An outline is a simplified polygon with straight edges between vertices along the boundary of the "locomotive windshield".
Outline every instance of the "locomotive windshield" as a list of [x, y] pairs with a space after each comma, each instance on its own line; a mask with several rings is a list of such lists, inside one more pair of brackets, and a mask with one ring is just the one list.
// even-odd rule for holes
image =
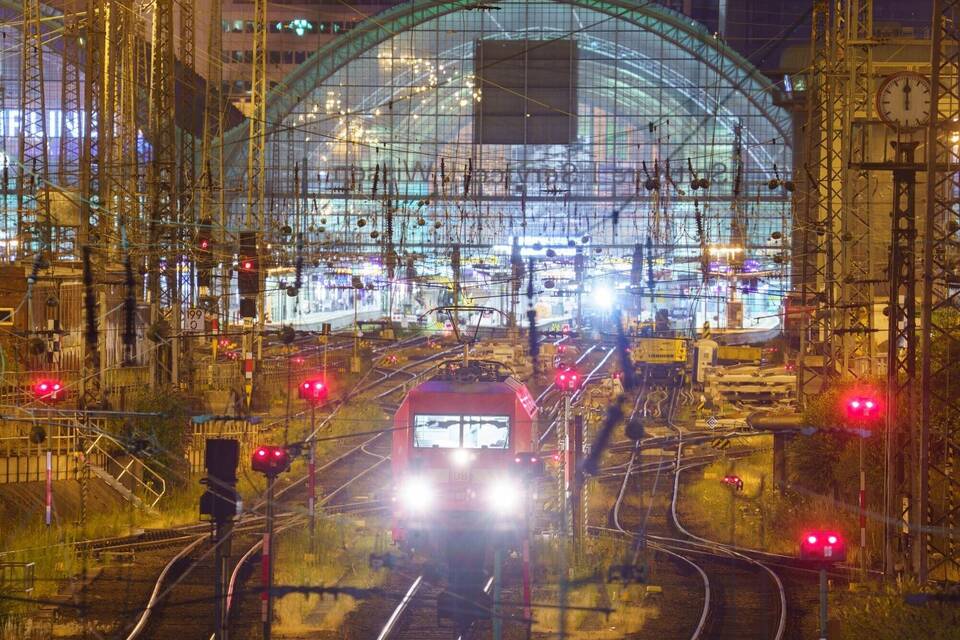
[[509, 442], [510, 416], [442, 415], [426, 415], [420, 414], [414, 416], [414, 446], [418, 448], [473, 448], [507, 449]]

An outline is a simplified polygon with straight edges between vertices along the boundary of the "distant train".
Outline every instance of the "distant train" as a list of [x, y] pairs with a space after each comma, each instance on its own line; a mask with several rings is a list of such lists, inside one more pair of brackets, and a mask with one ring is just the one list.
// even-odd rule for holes
[[516, 533], [524, 528], [530, 496], [531, 476], [537, 469], [536, 403], [527, 388], [496, 362], [474, 361], [468, 365], [449, 363], [433, 378], [410, 391], [395, 414], [391, 461], [394, 493], [393, 538], [404, 547], [441, 549], [451, 540], [464, 540], [469, 534]]
[[632, 339], [630, 353], [631, 359], [637, 371], [648, 379], [667, 383], [678, 382], [684, 375], [688, 367], [688, 342], [685, 338], [673, 337], [640, 337]]

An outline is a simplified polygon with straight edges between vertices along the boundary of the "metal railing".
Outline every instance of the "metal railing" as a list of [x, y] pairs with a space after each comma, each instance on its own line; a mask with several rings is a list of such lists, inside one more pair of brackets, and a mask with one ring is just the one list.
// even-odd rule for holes
[[0, 565], [0, 588], [27, 593], [33, 592], [35, 584], [35, 562], [2, 562]]
[[[93, 464], [92, 460], [104, 461], [99, 465], [95, 465], [103, 470], [113, 481], [107, 480], [118, 492], [121, 488], [129, 493], [133, 500], [141, 502], [150, 508], [154, 507], [165, 493], [165, 479], [135, 456], [129, 453], [125, 452], [126, 461], [117, 460], [101, 443], [111, 443], [120, 450], [124, 450], [121, 444], [105, 433], [100, 433], [84, 451], [88, 464]], [[126, 486], [125, 482], [132, 482], [133, 489]], [[143, 498], [137, 495], [138, 491], [143, 493]]]

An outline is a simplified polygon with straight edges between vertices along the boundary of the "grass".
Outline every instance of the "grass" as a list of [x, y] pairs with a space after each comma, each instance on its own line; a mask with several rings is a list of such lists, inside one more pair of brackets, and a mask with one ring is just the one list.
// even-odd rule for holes
[[[681, 522], [693, 532], [713, 540], [780, 553], [791, 554], [795, 552], [801, 531], [819, 518], [829, 518], [829, 512], [818, 513], [812, 503], [808, 509], [798, 510], [796, 501], [774, 490], [770, 435], [743, 437], [741, 443], [768, 450], [758, 452], [743, 458], [722, 458], [699, 471], [695, 469], [686, 471], [682, 478], [678, 512]], [[740, 493], [721, 481], [725, 475], [738, 475], [745, 485]]]
[[[73, 522], [50, 528], [37, 523], [16, 527], [5, 526], [0, 532], [0, 549], [17, 552], [6, 557], [7, 561], [35, 563], [35, 590], [26, 597], [39, 600], [56, 595], [60, 587], [81, 573], [82, 561], [71, 544], [79, 540], [127, 535], [144, 528], [168, 528], [196, 522], [198, 517], [198, 504], [205, 487], [198, 482], [199, 476], [191, 476], [186, 482], [171, 489], [160, 504], [160, 511], [152, 513], [124, 506], [107, 512], [89, 512], [82, 532]], [[308, 567], [301, 562], [294, 563], [290, 570], [298, 566], [327, 582], [342, 578], [324, 572], [324, 567], [343, 567], [347, 559], [351, 568], [347, 575], [361, 581], [375, 579], [365, 570], [367, 549], [373, 547], [373, 536], [358, 536], [329, 557], [319, 560]], [[341, 436], [360, 431], [369, 431], [390, 426], [385, 415], [373, 402], [366, 402], [362, 399], [342, 408], [320, 435], [325, 438]], [[0, 598], [0, 637], [26, 637], [29, 616], [36, 613], [36, 605]], [[246, 505], [250, 505], [265, 494], [266, 484], [263, 476], [240, 469], [238, 487]], [[318, 458], [331, 454], [337, 449], [358, 444], [362, 438], [342, 440], [329, 440], [318, 443], [317, 452]], [[302, 440], [311, 430], [308, 416], [291, 423], [290, 441]], [[305, 458], [298, 458], [293, 463], [290, 473], [282, 476], [284, 481], [299, 477], [307, 471]], [[284, 536], [294, 550], [307, 543], [302, 529]], [[335, 535], [329, 523], [319, 526], [325, 541]], [[348, 525], [338, 521], [335, 528], [339, 536]], [[297, 605], [298, 610], [315, 606], [309, 602]], [[345, 598], [337, 603], [338, 608], [347, 607]], [[303, 596], [290, 596], [289, 601], [303, 600]]]
[[[537, 539], [531, 547], [538, 573], [534, 580], [536, 587], [534, 602], [556, 606], [559, 602], [559, 584], [562, 573], [561, 557], [564, 552], [570, 555], [568, 601], [569, 606], [597, 609], [614, 609], [610, 614], [599, 611], [569, 609], [566, 619], [567, 629], [573, 637], [596, 639], [620, 638], [627, 634], [641, 632], [648, 617], [659, 615], [659, 608], [654, 601], [645, 599], [645, 585], [636, 583], [626, 584], [610, 581], [597, 568], [622, 564], [629, 551], [628, 541], [603, 537], [586, 539], [580, 557], [574, 559], [569, 549], [563, 549], [558, 539]], [[537, 633], [557, 633], [560, 626], [560, 612], [556, 607], [535, 607], [533, 631]], [[658, 567], [652, 566], [654, 574]]]
[[[345, 517], [319, 518], [316, 527], [315, 542], [311, 544], [309, 531], [304, 527], [297, 527], [282, 534], [279, 538], [275, 569], [276, 584], [292, 584], [314, 586], [343, 586], [370, 588], [381, 585], [385, 574], [375, 572], [369, 565], [369, 554], [382, 551], [383, 541], [360, 521]], [[276, 602], [277, 622], [275, 626], [277, 633], [309, 633], [340, 628], [347, 614], [355, 608], [357, 602], [349, 596], [338, 597], [294, 594], [285, 596]]]
[[916, 583], [903, 582], [880, 587], [879, 591], [855, 593], [843, 590], [836, 590], [830, 594], [831, 619], [836, 619], [838, 623], [833, 636], [843, 640], [858, 640], [865, 637], [874, 640], [898, 640], [902, 638], [922, 638], [926, 640], [957, 640], [960, 636], [960, 611], [954, 602], [931, 602], [921, 605], [912, 605], [905, 603], [905, 594], [924, 591]]

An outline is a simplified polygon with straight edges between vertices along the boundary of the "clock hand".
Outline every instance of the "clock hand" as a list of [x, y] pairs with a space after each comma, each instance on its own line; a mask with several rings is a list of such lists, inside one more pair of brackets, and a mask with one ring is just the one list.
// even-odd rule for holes
[[904, 99], [904, 109], [909, 112], [910, 109], [910, 94], [911, 90], [909, 79], [906, 79], [903, 89]]

